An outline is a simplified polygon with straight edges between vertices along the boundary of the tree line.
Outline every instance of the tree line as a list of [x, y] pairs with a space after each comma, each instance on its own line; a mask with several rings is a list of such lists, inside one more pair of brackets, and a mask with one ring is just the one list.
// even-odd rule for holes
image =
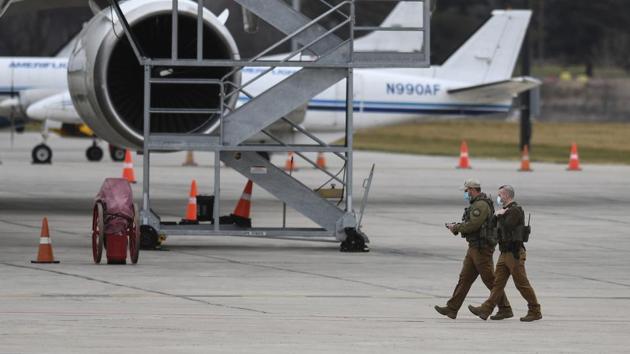
[[[469, 36], [489, 18], [492, 9], [515, 8], [531, 8], [534, 12], [529, 32], [531, 51], [535, 64], [551, 63], [561, 65], [582, 65], [586, 74], [593, 75], [596, 67], [615, 66], [630, 71], [630, 32], [627, 27], [630, 22], [629, 2], [621, 0], [434, 0], [431, 26], [432, 34], [431, 63], [440, 64], [462, 44]], [[11, 10], [0, 21], [0, 56], [40, 56], [53, 55], [70, 38], [75, 35], [92, 15], [89, 9], [84, 8], [38, 11], [34, 13], [17, 13], [12, 15]], [[280, 35], [263, 23], [257, 37], [243, 32], [239, 6], [230, 1], [205, 1], [210, 10], [219, 11], [226, 7], [230, 8], [232, 15], [228, 26], [235, 36], [244, 56], [251, 55], [278, 40]], [[362, 24], [375, 25], [382, 21], [394, 4], [390, 2], [369, 1], [358, 3], [357, 14]], [[303, 10], [308, 14], [322, 13], [324, 6], [318, 1], [302, 0]], [[328, 0], [333, 5], [341, 0]]]
[[596, 66], [617, 66], [630, 72], [630, 32], [627, 27], [630, 22], [630, 2], [621, 0], [465, 0], [437, 0], [436, 7], [432, 20], [432, 30], [435, 35], [433, 51], [433, 62], [443, 61], [464, 39], [474, 28], [481, 25], [491, 10], [496, 8], [533, 9], [533, 15], [529, 33], [531, 53], [535, 62], [542, 64], [550, 62], [561, 65], [582, 65], [587, 75], [592, 76]]

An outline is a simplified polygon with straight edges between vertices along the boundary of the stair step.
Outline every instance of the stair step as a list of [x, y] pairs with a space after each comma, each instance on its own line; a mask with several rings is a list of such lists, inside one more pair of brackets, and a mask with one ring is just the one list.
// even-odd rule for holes
[[[226, 116], [224, 118], [224, 145], [233, 146], [238, 145], [258, 133], [263, 129], [307, 103], [310, 99], [343, 79], [347, 77], [347, 70], [343, 68], [303, 68], [256, 97]], [[325, 63], [334, 61], [345, 60], [349, 47], [347, 43], [338, 47], [332, 52], [317, 61]]]
[[[282, 0], [234, 0], [239, 4], [253, 13], [261, 19], [285, 34], [291, 34], [311, 21], [312, 20], [294, 9]], [[342, 43], [341, 39], [333, 34], [329, 34], [308, 48], [318, 55], [323, 55], [335, 47]], [[296, 36], [295, 40], [302, 45], [306, 45], [327, 32], [327, 29], [316, 23]]]
[[211, 79], [179, 78], [150, 78], [150, 82], [154, 84], [203, 84], [212, 85], [210, 84], [218, 85], [222, 84], [221, 80], [215, 79]]
[[322, 198], [314, 191], [280, 169], [255, 152], [243, 152], [239, 153], [229, 152], [221, 152], [221, 159], [224, 163], [252, 181], [289, 206], [327, 230], [335, 232], [346, 213], [332, 203]]
[[426, 53], [422, 52], [411, 52], [407, 53], [399, 52], [392, 52], [381, 51], [377, 52], [355, 52], [353, 55], [353, 67], [360, 68], [390, 68], [394, 67], [407, 68], [426, 68], [428, 64]]
[[226, 145], [237, 145], [252, 137], [268, 126], [306, 103], [313, 97], [346, 77], [347, 72], [343, 69], [314, 69], [304, 68], [253, 99], [225, 117], [224, 122], [224, 141]]
[[221, 113], [221, 109], [207, 109], [185, 108], [152, 108], [148, 111], [153, 114], [211, 114], [217, 114]]
[[158, 151], [185, 151], [189, 150], [194, 151], [215, 151], [219, 146], [219, 137], [217, 136], [194, 134], [150, 134], [148, 142], [148, 146], [149, 150]]

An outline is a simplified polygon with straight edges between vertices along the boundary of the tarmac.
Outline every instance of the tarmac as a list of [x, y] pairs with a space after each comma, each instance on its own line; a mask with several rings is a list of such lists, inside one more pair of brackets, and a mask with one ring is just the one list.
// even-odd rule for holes
[[[336, 243], [218, 237], [169, 237], [162, 251], [141, 251], [138, 265], [95, 265], [92, 260], [90, 235], [92, 202], [104, 178], [121, 176], [122, 164], [110, 162], [108, 155], [99, 163], [87, 163], [84, 152], [90, 140], [51, 138], [49, 142], [54, 151], [53, 165], [31, 165], [30, 149], [39, 142], [38, 134], [17, 135], [12, 149], [8, 132], [0, 135], [0, 353], [280, 353], [555, 352], [628, 352], [630, 343], [630, 166], [592, 165], [582, 160], [583, 172], [567, 172], [566, 165], [531, 163], [535, 172], [517, 172], [518, 161], [477, 160], [471, 150], [472, 170], [456, 170], [457, 158], [401, 155], [358, 151], [355, 155], [355, 203], [358, 210], [362, 194], [361, 184], [373, 162], [377, 168], [362, 227], [371, 240], [371, 253], [341, 254]], [[516, 317], [502, 321], [482, 321], [465, 309], [468, 304], [480, 304], [490, 292], [477, 280], [455, 321], [436, 314], [432, 306], [445, 304], [455, 286], [467, 245], [461, 238], [450, 235], [443, 223], [459, 220], [466, 204], [459, 187], [469, 176], [480, 179], [485, 190], [495, 195], [498, 185], [514, 184], [518, 200], [531, 215], [532, 233], [525, 267], [541, 304], [544, 318], [531, 324], [518, 321], [528, 308], [510, 280], [506, 289]], [[181, 167], [185, 153], [153, 155], [152, 194], [155, 209], [165, 218], [176, 220], [184, 215], [191, 178], [197, 179], [201, 193], [212, 193], [212, 155], [197, 152], [198, 167]], [[282, 204], [255, 185], [252, 198], [253, 226], [281, 225]], [[30, 264], [37, 252], [42, 217], [48, 217], [55, 257], [61, 264]], [[226, 167], [221, 169], [223, 192], [229, 197], [222, 205], [229, 214], [244, 187], [245, 179]], [[293, 174], [314, 188], [328, 179], [297, 158], [298, 171]], [[289, 210], [287, 226], [311, 226], [304, 218]], [[141, 157], [134, 155], [137, 179], [142, 180]], [[327, 158], [333, 174], [342, 166], [339, 160]], [[133, 186], [136, 201], [140, 199], [141, 183]], [[285, 157], [277, 155], [271, 160], [283, 165]]]

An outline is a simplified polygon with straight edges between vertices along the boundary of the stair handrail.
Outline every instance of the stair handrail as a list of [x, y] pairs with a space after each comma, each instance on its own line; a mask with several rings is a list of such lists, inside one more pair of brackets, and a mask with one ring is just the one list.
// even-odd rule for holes
[[[275, 43], [271, 46], [265, 49], [245, 62], [251, 63], [256, 61], [281, 45], [289, 41], [312, 26], [316, 24], [336, 10], [345, 5], [353, 5], [353, 0], [344, 0], [334, 7], [328, 10], [306, 24], [300, 27], [293, 32], [286, 36], [278, 42]], [[292, 52], [293, 56], [300, 51], [309, 50], [308, 47], [311, 47], [313, 44], [329, 35], [332, 32], [329, 30], [314, 41], [312, 41], [307, 45]], [[231, 76], [241, 70], [243, 68], [239, 66], [226, 74], [223, 78], [224, 79]], [[348, 18], [342, 23], [345, 24], [349, 23], [351, 19]], [[335, 31], [338, 29], [336, 25]], [[318, 54], [312, 53], [316, 56]]]
[[[236, 85], [231, 82], [230, 83], [236, 90], [229, 93], [226, 97], [226, 100], [230, 98], [235, 94], [239, 92], [245, 92], [241, 90], [257, 81], [264, 76], [276, 69], [279, 65], [275, 65], [269, 67], [264, 71], [244, 84], [240, 85]], [[345, 21], [332, 28], [323, 35], [308, 43], [309, 46], [314, 45], [318, 41], [324, 38], [328, 34], [333, 32], [345, 25], [348, 21]], [[299, 48], [294, 51], [290, 53], [284, 58], [276, 62], [284, 63], [288, 61], [293, 57], [299, 52], [303, 50]], [[340, 46], [346, 44], [350, 40], [345, 40], [340, 43], [340, 45], [336, 46], [333, 50], [338, 48]], [[328, 52], [323, 55], [318, 57], [315, 61], [319, 60], [321, 57], [325, 56], [330, 53]], [[239, 68], [236, 72], [241, 71], [243, 68]], [[251, 98], [253, 96], [247, 95]]]

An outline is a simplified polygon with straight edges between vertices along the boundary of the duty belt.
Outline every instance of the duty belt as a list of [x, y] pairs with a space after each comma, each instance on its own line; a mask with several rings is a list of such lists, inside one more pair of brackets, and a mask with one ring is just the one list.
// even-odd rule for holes
[[482, 239], [478, 236], [472, 235], [470, 235], [465, 237], [467, 242], [470, 244], [468, 245], [475, 247], [480, 248], [488, 245], [486, 241]]
[[512, 254], [516, 260], [520, 260], [520, 250], [521, 248], [525, 249], [523, 244], [521, 243], [523, 242], [510, 242], [506, 243], [501, 243], [499, 246], [500, 250], [502, 253], [507, 252], [513, 253]]

